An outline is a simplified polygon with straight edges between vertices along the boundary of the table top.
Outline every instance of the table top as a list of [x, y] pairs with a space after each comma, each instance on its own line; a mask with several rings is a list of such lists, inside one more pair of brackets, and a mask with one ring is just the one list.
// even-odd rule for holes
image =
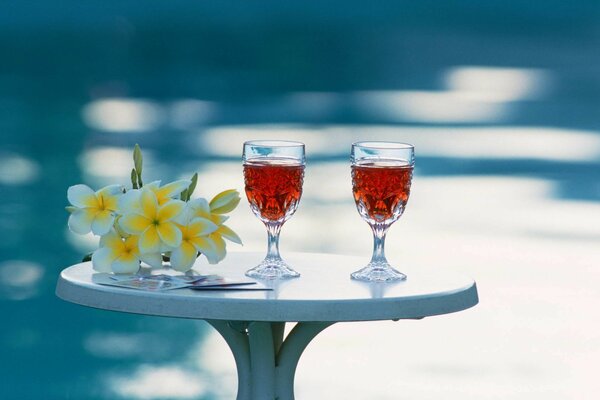
[[[273, 291], [196, 291], [189, 289], [180, 289], [158, 292], [152, 292], [95, 284], [92, 279], [95, 273], [90, 263], [82, 263], [67, 268], [61, 272], [56, 291], [57, 296], [67, 301], [91, 307], [115, 311], [160, 316], [238, 321], [325, 321], [329, 322], [401, 319], [412, 319], [461, 311], [477, 304], [478, 298], [475, 281], [440, 266], [406, 266], [398, 269], [407, 274], [408, 280], [396, 283], [368, 283], [352, 280], [349, 274], [367, 264], [368, 258], [326, 254], [298, 253], [285, 253], [282, 257], [300, 273], [302, 277], [266, 283], [273, 286]], [[246, 270], [258, 264], [265, 255], [260, 253], [230, 252], [220, 264], [213, 266], [198, 262], [193, 270], [202, 274], [217, 274], [233, 278], [241, 278]]]

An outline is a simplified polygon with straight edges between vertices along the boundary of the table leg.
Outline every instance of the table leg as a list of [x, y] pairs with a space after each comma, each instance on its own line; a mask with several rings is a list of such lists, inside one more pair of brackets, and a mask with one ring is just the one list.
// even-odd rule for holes
[[238, 387], [237, 400], [248, 400], [252, 399], [251, 392], [251, 386], [250, 351], [247, 333], [247, 324], [237, 323], [231, 323], [226, 321], [216, 320], [208, 320], [207, 322], [213, 326], [225, 340], [233, 354], [236, 364], [238, 379]]
[[294, 400], [294, 378], [297, 365], [301, 354], [313, 338], [334, 322], [299, 322], [283, 340], [285, 322], [252, 322], [246, 323], [209, 320], [208, 322], [221, 334], [229, 346], [234, 356], [238, 374], [238, 389], [237, 400]]

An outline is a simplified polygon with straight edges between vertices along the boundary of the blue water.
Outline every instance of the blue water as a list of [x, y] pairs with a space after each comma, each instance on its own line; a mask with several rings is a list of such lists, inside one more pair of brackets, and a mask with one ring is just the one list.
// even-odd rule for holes
[[[168, 181], [218, 163], [236, 166], [239, 156], [197, 144], [208, 137], [225, 144], [231, 139], [214, 128], [275, 124], [310, 131], [337, 125], [355, 129], [373, 125], [401, 128], [440, 128], [546, 127], [568, 133], [576, 129], [594, 137], [599, 133], [600, 77], [600, 10], [596, 2], [546, 2], [529, 6], [518, 3], [465, 1], [442, 5], [435, 2], [320, 2], [286, 3], [267, 1], [257, 3], [172, 1], [168, 3], [127, 1], [61, 2], [37, 1], [0, 4], [0, 316], [0, 399], [94, 399], [141, 398], [115, 391], [104, 384], [120, 374], [126, 376], [141, 365], [189, 365], [189, 347], [206, 335], [208, 328], [199, 322], [122, 314], [84, 308], [58, 300], [53, 293], [60, 269], [79, 261], [86, 246], [69, 240], [66, 231], [66, 189], [80, 181], [96, 187], [111, 181], [126, 183], [125, 175], [99, 175], [89, 156], [102, 149], [129, 151], [138, 142], [152, 157], [149, 173]], [[539, 95], [510, 99], [507, 113], [432, 120], [405, 113], [381, 113], [378, 103], [371, 107], [366, 92], [399, 91], [443, 91], [447, 70], [464, 66], [507, 68], [550, 77], [538, 84]], [[418, 177], [487, 176], [530, 177], [556, 183], [552, 198], [591, 202], [600, 202], [600, 159], [519, 157], [461, 156], [454, 153], [426, 153], [418, 157]], [[108, 98], [155, 105], [138, 118], [109, 130], [116, 117], [109, 113], [94, 117], [84, 111]], [[309, 154], [309, 162], [339, 163], [348, 160], [343, 150]], [[208, 388], [201, 398], [220, 398], [217, 389]], [[190, 108], [181, 107], [174, 117], [175, 103], [192, 100]], [[200, 376], [203, 369], [194, 364], [188, 367]], [[351, 142], [342, 135], [334, 140]]]

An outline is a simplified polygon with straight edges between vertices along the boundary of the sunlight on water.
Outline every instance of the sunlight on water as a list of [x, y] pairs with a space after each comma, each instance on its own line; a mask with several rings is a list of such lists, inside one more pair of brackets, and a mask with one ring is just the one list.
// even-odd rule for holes
[[31, 183], [39, 178], [40, 170], [39, 165], [33, 160], [14, 153], [0, 152], [0, 184], [9, 185], [18, 185]]
[[277, 138], [305, 142], [308, 159], [312, 155], [349, 155], [351, 142], [361, 140], [384, 140], [408, 142], [414, 144], [417, 155], [465, 158], [508, 159], [529, 159], [571, 161], [595, 161], [600, 159], [600, 137], [592, 131], [543, 127], [463, 127], [459, 128], [445, 127], [436, 128], [428, 127], [400, 127], [381, 125], [346, 126], [336, 125], [327, 125], [315, 128], [298, 125], [262, 124], [258, 125], [223, 126], [207, 129], [203, 135], [198, 138], [199, 146], [215, 155], [239, 156], [243, 142], [252, 139], [268, 139]]
[[496, 101], [488, 102], [486, 97], [479, 97], [472, 92], [454, 91], [371, 91], [367, 92], [360, 92], [355, 94], [356, 101], [370, 116], [393, 122], [407, 121], [433, 123], [464, 123], [487, 122], [499, 122], [505, 119], [509, 110], [508, 105]]
[[93, 101], [85, 106], [82, 111], [82, 117], [85, 123], [90, 127], [101, 131], [126, 133], [129, 132], [144, 132], [154, 130], [161, 126], [165, 119], [165, 112], [163, 107], [152, 101], [144, 99], [114, 98], [107, 98]]
[[[198, 138], [198, 146], [211, 154], [241, 158], [243, 143], [249, 140], [267, 140], [271, 139], [296, 140], [305, 143], [308, 158], [312, 154], [337, 154], [345, 149], [350, 150], [350, 142], [346, 143], [342, 140], [345, 136], [343, 131], [333, 131], [327, 127], [306, 127], [302, 125], [268, 124], [219, 126], [206, 129]], [[226, 136], [227, 140], [223, 140]]]
[[170, 125], [175, 128], [183, 130], [193, 128], [208, 123], [217, 114], [217, 103], [193, 99], [181, 99], [171, 103], [169, 110], [169, 115]]
[[495, 102], [505, 102], [535, 99], [547, 94], [553, 81], [551, 72], [539, 69], [486, 67], [480, 66], [460, 66], [451, 68], [444, 73], [444, 81], [448, 90], [463, 93], [477, 100]]
[[390, 90], [357, 92], [353, 94], [354, 101], [372, 116], [391, 121], [407, 121], [431, 123], [455, 123], [500, 122], [506, 119], [513, 110], [509, 103], [522, 100], [527, 100], [539, 98], [548, 93], [552, 81], [551, 74], [547, 71], [536, 69], [463, 66], [451, 68], [446, 71], [443, 78], [446, 87], [441, 90], [431, 91]]
[[168, 398], [173, 399], [192, 399], [200, 397], [206, 394], [207, 388], [207, 383], [202, 381], [200, 376], [181, 366], [161, 366], [141, 365], [131, 376], [115, 376], [109, 380], [109, 384], [115, 394], [133, 399], [147, 400]]
[[202, 341], [199, 341], [190, 353], [190, 358], [197, 364], [197, 368], [201, 369], [209, 377], [211, 384], [211, 390], [215, 399], [223, 400], [235, 398], [237, 386], [237, 375], [233, 356], [226, 343], [215, 330], [207, 326], [210, 334], [204, 336]]
[[83, 346], [86, 351], [92, 355], [97, 357], [118, 359], [137, 358], [143, 358], [150, 353], [155, 357], [165, 356], [169, 347], [163, 345], [164, 340], [155, 334], [147, 333], [125, 333], [103, 332], [92, 332], [85, 338]]
[[39, 285], [44, 275], [44, 268], [39, 264], [27, 261], [19, 260], [9, 260], [0, 263], [0, 296], [10, 300], [25, 300], [37, 296], [39, 292]]

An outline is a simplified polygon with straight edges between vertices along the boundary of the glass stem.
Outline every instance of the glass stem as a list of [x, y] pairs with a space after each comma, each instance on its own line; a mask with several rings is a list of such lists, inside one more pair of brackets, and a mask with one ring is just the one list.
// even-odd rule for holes
[[371, 227], [373, 232], [374, 242], [373, 253], [372, 258], [370, 263], [373, 264], [381, 265], [381, 267], [387, 266], [388, 264], [384, 251], [386, 234], [389, 228], [389, 225], [383, 224], [372, 224]]
[[283, 224], [277, 223], [264, 223], [267, 229], [268, 235], [268, 250], [266, 258], [269, 259], [281, 259], [279, 252], [279, 237], [282, 225]]

